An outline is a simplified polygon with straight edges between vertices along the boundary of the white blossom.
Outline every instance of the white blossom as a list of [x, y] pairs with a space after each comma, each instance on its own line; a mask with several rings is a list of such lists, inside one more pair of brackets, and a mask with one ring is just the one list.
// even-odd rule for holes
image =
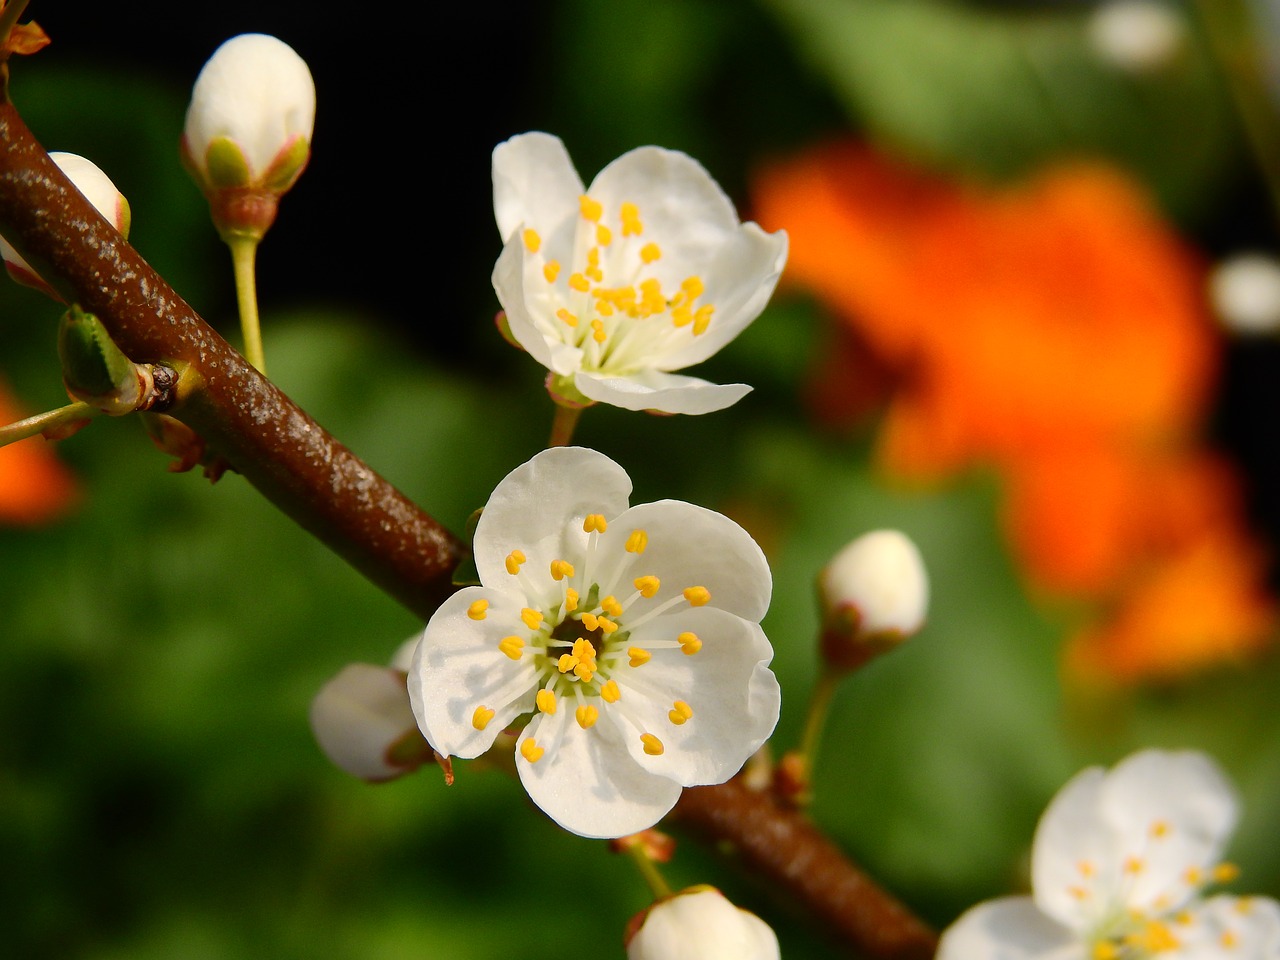
[[708, 886], [691, 887], [656, 903], [647, 911], [642, 924], [627, 943], [627, 960], [780, 960], [780, 948], [776, 935], [768, 925], [754, 914], [735, 906], [716, 889]]
[[1211, 302], [1222, 324], [1228, 331], [1242, 335], [1273, 334], [1280, 330], [1280, 261], [1274, 255], [1258, 252], [1239, 253], [1215, 266], [1209, 278], [1209, 293]]
[[738, 335], [764, 309], [786, 261], [788, 237], [781, 231], [769, 235], [753, 223], [741, 224], [730, 201], [702, 166], [685, 154], [652, 146], [635, 149], [612, 162], [585, 189], [560, 139], [544, 133], [528, 133], [501, 143], [493, 153], [494, 208], [504, 247], [492, 277], [511, 337], [549, 371], [547, 387], [562, 402], [584, 404], [600, 401], [628, 409], [676, 413], [703, 413], [730, 407], [751, 389], [743, 384], [719, 385], [672, 372], [705, 360]]
[[1131, 756], [1108, 772], [1096, 766], [1077, 774], [1054, 798], [1037, 827], [1032, 854], [1032, 895], [993, 900], [968, 910], [943, 935], [937, 960], [1277, 960], [1280, 956], [1280, 905], [1266, 897], [1203, 896], [1206, 885], [1231, 879], [1236, 871], [1220, 859], [1238, 817], [1233, 791], [1213, 762], [1200, 753], [1147, 750]]
[[[130, 210], [128, 202], [103, 171], [92, 162], [78, 155], [64, 152], [51, 152], [49, 156], [74, 185], [106, 220], [127, 238], [130, 225]], [[11, 277], [17, 281], [60, 299], [50, 286], [39, 276], [4, 238], [0, 236], [0, 254]]]
[[516, 768], [532, 800], [562, 826], [585, 837], [618, 837], [649, 828], [673, 807], [683, 786], [723, 782], [733, 775], [771, 733], [778, 718], [780, 691], [771, 669], [772, 649], [759, 625], [770, 600], [771, 576], [762, 552], [741, 526], [713, 511], [672, 499], [629, 507], [630, 481], [623, 469], [601, 453], [569, 446], [545, 450], [507, 476], [495, 489], [474, 531], [474, 557], [481, 585], [461, 589], [443, 604], [427, 624], [410, 672], [409, 693], [422, 733], [439, 754], [472, 759], [488, 750], [502, 730], [517, 727]]

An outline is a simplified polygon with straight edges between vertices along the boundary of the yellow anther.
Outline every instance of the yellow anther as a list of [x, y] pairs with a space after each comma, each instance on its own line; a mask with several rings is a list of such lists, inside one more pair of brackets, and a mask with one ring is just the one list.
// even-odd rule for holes
[[550, 260], [544, 265], [543, 270], [544, 277], [548, 283], [554, 283], [558, 277], [561, 268], [559, 262], [555, 260]]
[[650, 575], [635, 578], [633, 582], [635, 589], [640, 592], [643, 597], [647, 598], [651, 598], [657, 593], [660, 588], [660, 581], [658, 577]]
[[520, 750], [522, 756], [530, 763], [536, 763], [544, 755], [545, 751], [543, 748], [538, 746], [534, 738], [531, 737], [526, 739], [521, 743]]
[[703, 586], [695, 586], [684, 589], [683, 595], [687, 602], [692, 606], [697, 607], [705, 605], [710, 602], [711, 596], [709, 591]]
[[641, 734], [641, 739], [644, 751], [647, 755], [654, 756], [658, 756], [664, 754], [664, 747], [661, 741], [655, 736], [649, 733]]
[[1095, 876], [1096, 872], [1096, 866], [1090, 861], [1080, 861], [1077, 865], [1077, 869], [1082, 876], [1088, 878]]
[[579, 706], [575, 712], [575, 718], [580, 727], [584, 729], [588, 729], [594, 725], [598, 719], [599, 713], [598, 709], [592, 705], [584, 704]]
[[565, 308], [559, 308], [556, 313], [557, 318], [571, 328], [575, 328], [579, 322], [577, 316], [572, 313]]
[[677, 327], [683, 327], [688, 325], [692, 322], [694, 318], [692, 310], [686, 305], [682, 304], [673, 307], [671, 314], [673, 324]]
[[690, 276], [681, 283], [681, 289], [691, 302], [701, 296], [705, 289], [703, 283], [699, 277], [695, 276]]
[[615, 618], [620, 617], [623, 613], [622, 606], [615, 596], [609, 595], [600, 601], [600, 605], [604, 612], [610, 616]]
[[593, 532], [604, 533], [607, 529], [607, 522], [604, 516], [600, 514], [590, 514], [584, 519], [583, 528], [584, 532], [589, 533]]
[[1156, 921], [1152, 921], [1145, 926], [1141, 934], [1139, 942], [1149, 951], [1153, 953], [1159, 953], [1178, 949], [1181, 944], [1166, 924]]
[[1195, 918], [1191, 911], [1183, 910], [1177, 913], [1173, 918], [1175, 923], [1185, 926], [1190, 925], [1194, 922]]
[[661, 290], [660, 282], [654, 278], [649, 278], [639, 283], [641, 313], [646, 316], [663, 312], [667, 307], [666, 299]]
[[588, 292], [590, 288], [589, 282], [583, 274], [575, 272], [570, 277], [568, 283], [571, 289], [581, 292]]
[[1254, 907], [1253, 897], [1244, 896], [1237, 899], [1235, 905], [1236, 912], [1243, 916], [1247, 916], [1253, 911]]
[[557, 703], [553, 692], [547, 689], [538, 690], [536, 697], [536, 704], [539, 711], [546, 714], [555, 714]]
[[541, 245], [541, 240], [539, 234], [532, 228], [524, 230], [522, 237], [524, 244], [530, 253], [537, 253]]
[[1068, 887], [1067, 889], [1070, 896], [1077, 900], [1083, 900], [1089, 897], [1089, 891], [1085, 888], [1073, 885]]
[[519, 550], [514, 550], [506, 556], [505, 565], [507, 572], [512, 575], [518, 574], [521, 565], [526, 562], [527, 558], [523, 552]]
[[1187, 884], [1191, 886], [1198, 886], [1204, 882], [1204, 878], [1203, 871], [1196, 867], [1192, 866], [1187, 868], [1184, 872], [1184, 879]]
[[651, 660], [651, 653], [643, 648], [636, 647], [630, 647], [627, 651], [630, 667], [638, 667], [643, 665]]
[[564, 611], [568, 613], [576, 610], [579, 602], [579, 594], [574, 588], [566, 588], [565, 594]]
[[486, 618], [489, 605], [489, 601], [483, 599], [479, 599], [470, 604], [467, 611], [467, 616], [474, 621], [481, 621]]
[[584, 613], [581, 617], [581, 621], [586, 630], [593, 631], [598, 628], [598, 616], [592, 613]]
[[630, 553], [641, 554], [646, 550], [648, 541], [647, 532], [642, 529], [637, 529], [632, 531], [625, 543], [625, 550]]
[[603, 616], [597, 617], [597, 626], [606, 635], [615, 632], [618, 628], [618, 624]]
[[600, 695], [607, 703], [617, 703], [621, 698], [621, 692], [615, 680], [610, 679], [600, 689]]
[[694, 716], [692, 709], [687, 702], [676, 700], [673, 705], [673, 709], [669, 711], [668, 716], [671, 722], [676, 725], [682, 725]]
[[1166, 821], [1160, 820], [1152, 823], [1150, 830], [1150, 835], [1154, 838], [1160, 839], [1165, 837], [1169, 834], [1171, 829], [1170, 824]]
[[714, 311], [714, 307], [710, 305], [704, 305], [695, 312], [693, 318], [693, 327], [692, 332], [695, 337], [705, 333], [709, 326]]
[[585, 195], [580, 196], [580, 209], [582, 217], [589, 221], [595, 222], [599, 220], [603, 213], [603, 206], [598, 202]]
[[572, 577], [575, 572], [574, 567], [568, 562], [562, 559], [552, 560], [550, 567], [550, 572], [553, 579], [558, 582], [567, 577]]
[[499, 643], [499, 650], [509, 658], [513, 660], [520, 660], [524, 646], [524, 642], [520, 637], [512, 635], [505, 638]]
[[658, 260], [661, 256], [661, 251], [658, 245], [653, 242], [649, 242], [642, 247], [640, 251], [640, 257], [643, 263], [649, 264]]
[[557, 667], [560, 673], [564, 674], [572, 671], [577, 665], [577, 658], [568, 653], [561, 655], [557, 662]]
[[588, 265], [584, 271], [585, 275], [598, 283], [603, 280], [603, 275], [599, 265], [600, 254], [599, 253], [599, 248], [593, 247], [588, 253]]
[[677, 639], [684, 654], [691, 656], [699, 652], [702, 648], [702, 642], [698, 636], [691, 632], [684, 632], [679, 635]]
[[1092, 953], [1092, 960], [1117, 960], [1121, 954], [1120, 948], [1115, 944], [1109, 941], [1100, 941], [1093, 946]]
[[543, 615], [540, 611], [530, 608], [523, 608], [520, 615], [523, 622], [530, 630], [536, 630], [541, 626], [543, 619]]
[[607, 246], [611, 243], [612, 237], [612, 233], [608, 227], [602, 224], [598, 224], [596, 230], [596, 235], [597, 243], [601, 246]]
[[1141, 858], [1134, 856], [1127, 858], [1124, 864], [1124, 872], [1133, 875], [1141, 873], [1145, 868], [1145, 863]]
[[481, 705], [476, 708], [473, 714], [472, 721], [473, 727], [477, 730], [484, 730], [495, 715], [495, 710]]
[[1238, 946], [1239, 942], [1237, 935], [1231, 931], [1224, 931], [1220, 937], [1220, 942], [1221, 946], [1227, 949], [1232, 949]]
[[1214, 867], [1212, 873], [1212, 878], [1215, 883], [1228, 883], [1238, 878], [1239, 874], [1239, 868], [1234, 864], [1227, 862], [1223, 862]]
[[620, 216], [622, 224], [622, 231], [624, 236], [640, 235], [643, 231], [643, 227], [637, 206], [633, 203], [623, 202], [620, 209]]
[[592, 334], [592, 338], [598, 343], [603, 344], [607, 338], [603, 322], [598, 319], [591, 320]]

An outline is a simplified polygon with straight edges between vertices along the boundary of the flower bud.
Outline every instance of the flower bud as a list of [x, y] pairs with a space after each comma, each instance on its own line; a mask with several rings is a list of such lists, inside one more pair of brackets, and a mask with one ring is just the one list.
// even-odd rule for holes
[[261, 238], [274, 220], [279, 197], [290, 189], [309, 161], [315, 111], [315, 88], [308, 66], [290, 46], [273, 37], [261, 34], [242, 34], [223, 43], [197, 76], [180, 146], [183, 162], [209, 200], [215, 224], [221, 234], [246, 234]]
[[1270, 334], [1280, 331], [1280, 261], [1268, 254], [1253, 252], [1239, 254], [1224, 261], [1214, 268], [1209, 278], [1209, 293], [1211, 302], [1223, 326], [1230, 332], [1244, 336]]
[[1172, 5], [1158, 0], [1107, 0], [1093, 11], [1087, 26], [1090, 41], [1098, 56], [1116, 68], [1135, 74], [1154, 73], [1169, 66], [1185, 46], [1187, 27], [1182, 17]]
[[753, 914], [735, 906], [713, 887], [702, 885], [693, 887], [657, 902], [632, 922], [633, 930], [626, 943], [628, 960], [780, 960], [780, 949], [777, 937], [769, 926]]
[[923, 624], [928, 606], [928, 579], [919, 551], [911, 540], [898, 530], [879, 530], [858, 537], [836, 554], [819, 576], [818, 589], [823, 615], [822, 650], [829, 666], [846, 671], [856, 669], [874, 656], [891, 648], [917, 632]]
[[432, 757], [431, 749], [422, 737], [410, 706], [405, 673], [397, 669], [360, 663], [348, 665], [323, 687], [313, 701], [310, 712], [310, 723], [317, 742], [332, 762], [347, 773], [371, 782], [387, 781], [411, 772]]
[[[102, 170], [90, 161], [75, 154], [53, 151], [49, 156], [74, 185], [106, 220], [127, 238], [130, 225], [130, 210], [128, 202]], [[57, 300], [62, 299], [30, 266], [4, 238], [0, 236], [0, 255], [10, 276], [18, 282], [47, 294]]]

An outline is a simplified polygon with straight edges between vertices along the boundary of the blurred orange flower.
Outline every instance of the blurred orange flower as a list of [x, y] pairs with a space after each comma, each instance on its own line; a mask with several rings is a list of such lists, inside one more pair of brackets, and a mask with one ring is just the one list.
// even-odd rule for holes
[[[30, 438], [0, 448], [0, 524], [21, 525], [38, 525], [51, 521], [66, 512], [78, 498], [77, 486], [70, 472], [61, 464], [43, 439]], [[26, 417], [4, 384], [0, 381], [0, 424], [15, 422]]]
[[[1211, 592], [1225, 635], [1205, 639], [1202, 653], [1257, 647], [1273, 616], [1259, 601], [1266, 561], [1243, 534], [1236, 476], [1202, 450], [1201, 423], [1218, 365], [1218, 344], [1203, 301], [1203, 267], [1124, 174], [1101, 164], [1078, 163], [1050, 169], [1024, 184], [1000, 189], [960, 184], [911, 168], [853, 142], [821, 147], [764, 172], [756, 182], [756, 215], [766, 229], [787, 228], [792, 243], [786, 279], [813, 291], [840, 316], [854, 342], [836, 345], [835, 355], [890, 370], [895, 378], [877, 441], [878, 461], [896, 476], [928, 481], [976, 464], [992, 465], [1005, 480], [1004, 524], [1016, 554], [1037, 587], [1105, 602], [1128, 625], [1124, 632], [1094, 632], [1083, 648], [1096, 652], [1110, 642], [1127, 649], [1126, 676], [1141, 675], [1139, 650], [1149, 647], [1152, 673], [1165, 661], [1199, 665], [1190, 651], [1194, 629], [1166, 638], [1167, 622], [1124, 608], [1121, 598], [1157, 595], [1166, 603], [1192, 558], [1238, 546], [1231, 584], [1219, 576], [1198, 586], [1200, 602]], [[811, 393], [829, 406], [855, 395], [827, 381]], [[828, 359], [820, 374], [830, 381], [848, 380], [852, 371]], [[1073, 662], [1121, 666], [1103, 656], [1079, 656]], [[1183, 655], [1169, 657], [1170, 644], [1181, 644]], [[832, 420], [841, 412], [826, 408], [818, 414]]]

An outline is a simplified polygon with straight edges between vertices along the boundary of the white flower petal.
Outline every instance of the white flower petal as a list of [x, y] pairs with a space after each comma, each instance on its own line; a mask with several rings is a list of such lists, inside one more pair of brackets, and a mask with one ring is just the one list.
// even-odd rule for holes
[[[423, 735], [439, 754], [467, 758], [477, 757], [491, 747], [496, 736], [518, 716], [533, 709], [537, 681], [529, 652], [515, 662], [498, 649], [500, 642], [511, 633], [510, 624], [518, 622], [521, 598], [484, 587], [467, 587], [449, 597], [433, 615], [415, 652], [408, 683], [411, 706]], [[473, 723], [477, 706], [494, 710], [494, 716], [482, 730]], [[480, 599], [489, 603], [484, 619], [476, 620], [468, 614], [471, 604]], [[494, 697], [515, 684], [517, 693], [499, 700]], [[527, 682], [519, 686], [518, 678], [527, 676]]]
[[752, 913], [736, 907], [717, 890], [708, 886], [690, 889], [660, 901], [650, 908], [642, 924], [627, 945], [627, 960], [780, 960], [779, 940], [770, 927]]
[[624, 409], [672, 414], [701, 414], [729, 408], [753, 389], [745, 384], [717, 385], [698, 378], [663, 372], [656, 369], [644, 369], [627, 376], [609, 376], [579, 369], [573, 381], [583, 395], [594, 401], [607, 403]]
[[517, 748], [517, 767], [521, 781], [534, 802], [564, 829], [587, 838], [611, 838], [628, 835], [651, 827], [675, 805], [682, 787], [667, 778], [650, 774], [634, 762], [610, 724], [600, 723], [585, 731], [569, 719], [570, 703], [565, 701], [559, 710], [563, 713], [561, 737], [535, 764], [524, 759]]
[[1089, 955], [1085, 945], [1071, 930], [1045, 916], [1036, 906], [1030, 897], [1010, 897], [989, 901], [973, 907], [956, 920], [942, 935], [935, 960], [1085, 960]]
[[[626, 509], [632, 486], [626, 472], [607, 456], [581, 446], [546, 449], [510, 473], [497, 485], [477, 524], [475, 539], [475, 562], [483, 583], [496, 585], [511, 580], [504, 567], [508, 553], [519, 548], [529, 556], [529, 575], [547, 579], [550, 560], [565, 558], [570, 545], [585, 542], [581, 523], [588, 514], [600, 513], [610, 520]], [[550, 539], [545, 546], [558, 554], [533, 558], [528, 550]]]
[[407, 767], [391, 763], [390, 751], [410, 733], [421, 746], [414, 716], [410, 708], [404, 673], [398, 670], [360, 663], [348, 665], [320, 689], [312, 703], [308, 718], [317, 743], [334, 764], [351, 775], [374, 782], [395, 778], [417, 767], [417, 762]]
[[[523, 243], [519, 236], [513, 236], [506, 243], [495, 265], [491, 280], [506, 317], [507, 324], [513, 338], [538, 362], [549, 369], [562, 369], [565, 365], [559, 357], [566, 345], [546, 335], [526, 306], [524, 288], [525, 255]], [[553, 351], [558, 348], [557, 359], [553, 359]], [[580, 362], [580, 357], [570, 368]]]
[[1280, 957], [1280, 904], [1268, 897], [1214, 896], [1188, 911], [1182, 922], [1171, 927], [1181, 946], [1160, 956], [1170, 960], [1275, 960]]
[[523, 225], [544, 232], [550, 232], [560, 221], [577, 213], [578, 198], [584, 193], [583, 185], [560, 138], [546, 133], [532, 132], [510, 138], [493, 150], [492, 165], [495, 217], [500, 234], [504, 241], [511, 239], [514, 232]]

